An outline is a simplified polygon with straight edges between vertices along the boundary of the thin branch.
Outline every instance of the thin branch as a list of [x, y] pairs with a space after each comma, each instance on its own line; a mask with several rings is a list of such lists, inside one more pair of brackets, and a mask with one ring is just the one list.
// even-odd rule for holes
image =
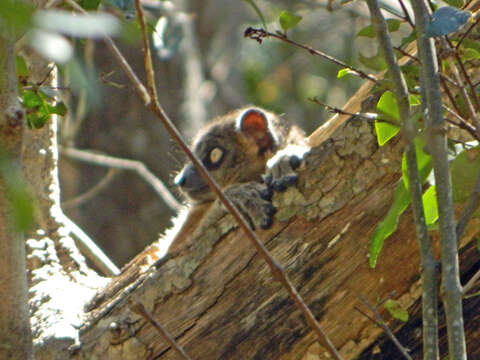
[[59, 147], [59, 151], [61, 155], [77, 160], [96, 165], [120, 169], [134, 171], [152, 187], [155, 191], [170, 208], [175, 211], [179, 211], [182, 207], [180, 205], [161, 180], [156, 177], [143, 163], [139, 161], [123, 159], [105, 155], [95, 154], [88, 151], [69, 148]]
[[447, 143], [443, 113], [442, 98], [438, 73], [438, 63], [434, 40], [426, 36], [426, 27], [430, 20], [430, 9], [425, 0], [412, 0], [412, 6], [414, 11], [416, 27], [418, 37], [417, 42], [419, 57], [423, 65], [420, 72], [421, 84], [424, 92], [427, 109], [426, 123], [427, 145], [432, 156], [439, 216], [439, 230], [441, 241], [442, 282], [442, 294], [447, 321], [448, 347], [450, 357], [457, 360], [466, 360], [466, 346], [462, 310], [462, 291], [459, 276], [458, 244], [456, 234], [453, 206], [452, 184], [449, 169]]
[[404, 3], [403, 0], [398, 0], [403, 11], [405, 15], [405, 19], [414, 30], [415, 26], [412, 20]]
[[149, 107], [157, 116], [171, 136], [179, 145], [215, 194], [226, 208], [233, 216], [247, 236], [252, 242], [258, 252], [264, 259], [272, 272], [273, 278], [281, 283], [288, 292], [290, 296], [296, 305], [302, 312], [309, 324], [316, 333], [320, 341], [334, 358], [338, 360], [343, 359], [319, 324], [309, 307], [307, 306], [287, 275], [284, 269], [276, 262], [256, 235], [251, 229], [232, 202], [228, 199], [218, 185], [209, 174], [204, 165], [192, 151], [188, 147], [178, 131], [166, 114], [160, 104], [156, 95], [154, 76], [154, 71], [150, 57], [151, 53], [143, 11], [140, 0], [135, 0], [135, 3], [143, 37], [144, 50], [145, 56], [145, 68], [149, 84], [153, 84], [150, 94], [152, 101]]
[[105, 176], [96, 184], [87, 191], [71, 199], [66, 200], [61, 203], [63, 209], [69, 209], [77, 207], [91, 200], [105, 189], [119, 172], [119, 169], [115, 168], [110, 168]]
[[394, 47], [395, 50], [400, 52], [402, 55], [407, 57], [418, 63], [420, 63], [420, 60], [415, 56], [411, 54], [399, 47], [395, 46]]
[[418, 164], [414, 140], [417, 134], [410, 107], [406, 82], [396, 58], [388, 31], [386, 22], [382, 14], [377, 0], [367, 0], [378, 42], [388, 66], [389, 73], [393, 81], [400, 117], [403, 122], [407, 141], [406, 156], [413, 214], [417, 238], [420, 250], [422, 283], [422, 307], [423, 329], [424, 359], [433, 360], [438, 359], [438, 343], [437, 282], [436, 278], [437, 266], [433, 253], [426, 223], [424, 209], [422, 200], [423, 190], [418, 168]]
[[[362, 296], [360, 296], [360, 299], [365, 306], [369, 308], [370, 311], [374, 314], [376, 321], [372, 321], [377, 324], [384, 330], [387, 335], [392, 341], [397, 348], [401, 353], [403, 357], [409, 360], [413, 360], [409, 353], [409, 350], [402, 345], [397, 338], [390, 329], [381, 316], [379, 312], [376, 307], [372, 305]], [[371, 320], [372, 320], [370, 316], [366, 316]], [[365, 315], [367, 314], [361, 313]]]
[[[316, 98], [309, 98], [308, 100], [312, 102], [321, 106], [323, 106], [329, 111], [336, 114], [345, 115], [353, 117], [359, 117], [369, 121], [376, 120], [377, 120], [378, 116], [377, 114], [371, 113], [359, 113], [361, 112], [353, 113], [349, 112], [322, 102]], [[399, 125], [391, 122], [388, 122], [397, 125]], [[384, 121], [387, 122], [389, 121]]]
[[[450, 50], [452, 50], [460, 68], [460, 70], [470, 89], [471, 96], [474, 100], [475, 108], [478, 111], [480, 108], [480, 101], [477, 95], [474, 87], [469, 75], [468, 74], [458, 52], [448, 37], [449, 36], [445, 36], [445, 39], [447, 43]], [[472, 120], [473, 122], [478, 123], [478, 118], [477, 120], [475, 116]], [[460, 83], [462, 82], [460, 81], [456, 80]]]
[[298, 43], [290, 39], [285, 35], [281, 34], [277, 34], [269, 32], [263, 29], [257, 29], [250, 27], [244, 31], [244, 37], [246, 37], [255, 40], [260, 43], [262, 43], [263, 39], [270, 37], [277, 39], [290, 44], [308, 51], [312, 55], [319, 56], [342, 67], [350, 70], [356, 74], [360, 77], [376, 83], [377, 79], [373, 76], [366, 73], [360, 70], [354, 68], [333, 57], [322, 52], [314, 49], [308, 45]]
[[65, 215], [63, 215], [63, 222], [66, 226], [80, 251], [83, 254], [106, 276], [112, 277], [120, 274], [120, 270], [111, 260], [86, 233], [69, 218]]
[[458, 50], [463, 41], [473, 29], [480, 21], [480, 15], [476, 20], [468, 29], [461, 37], [457, 44], [456, 43], [455, 49]]
[[478, 270], [470, 279], [467, 283], [463, 288], [463, 295], [466, 297], [468, 293], [476, 284], [479, 279], [480, 281], [480, 270]]
[[153, 316], [145, 309], [144, 305], [139, 302], [134, 300], [129, 301], [130, 308], [132, 311], [140, 315], [148, 322], [154, 327], [161, 336], [181, 357], [186, 360], [191, 360], [191, 358], [179, 344], [175, 340], [165, 328], [153, 318]]
[[470, 135], [477, 140], [480, 141], [477, 130], [457, 113], [444, 104], [443, 107], [448, 113], [452, 115], [457, 119], [459, 120], [459, 123], [454, 122], [450, 120], [447, 118], [445, 119], [454, 125], [469, 132]]

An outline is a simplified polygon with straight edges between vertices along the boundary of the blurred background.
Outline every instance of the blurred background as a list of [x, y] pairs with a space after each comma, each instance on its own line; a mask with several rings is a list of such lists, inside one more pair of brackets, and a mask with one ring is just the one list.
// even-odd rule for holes
[[[330, 12], [325, 1], [254, 1], [239, 1], [211, 0], [174, 2], [150, 0], [144, 1], [155, 48], [155, 68], [160, 101], [167, 113], [187, 139], [212, 118], [247, 104], [259, 105], [283, 115], [285, 119], [302, 127], [308, 134], [324, 122], [331, 115], [308, 99], [314, 97], [333, 106], [341, 107], [362, 83], [359, 78], [351, 75], [337, 80], [337, 73], [341, 67], [276, 39], [265, 39], [262, 44], [243, 36], [246, 27], [264, 27], [257, 10], [261, 12], [268, 31], [282, 31], [278, 19], [283, 9], [302, 17], [300, 23], [288, 32], [289, 38], [327, 53], [349, 64], [369, 72], [358, 60], [360, 54], [365, 57], [375, 55], [377, 50], [373, 38], [355, 38], [359, 30], [369, 24], [368, 13], [364, 3], [333, 4]], [[68, 99], [68, 116], [62, 119], [59, 142], [65, 146], [91, 150], [112, 156], [141, 161], [182, 201], [173, 184], [173, 178], [184, 162], [184, 157], [160, 123], [143, 105], [114, 58], [102, 41], [76, 40], [74, 64], [62, 70], [63, 80], [72, 90]], [[122, 171], [113, 176], [107, 167], [96, 166], [60, 156], [60, 173], [63, 206], [66, 214], [94, 240], [118, 266], [122, 266], [168, 228], [175, 213], [142, 179], [132, 172]], [[118, 1], [103, 9], [115, 14], [124, 24], [123, 35], [115, 39], [121, 51], [140, 78], [144, 81], [143, 56], [138, 27], [132, 9], [118, 7]], [[86, 200], [82, 197], [100, 182], [108, 184], [92, 198]]]

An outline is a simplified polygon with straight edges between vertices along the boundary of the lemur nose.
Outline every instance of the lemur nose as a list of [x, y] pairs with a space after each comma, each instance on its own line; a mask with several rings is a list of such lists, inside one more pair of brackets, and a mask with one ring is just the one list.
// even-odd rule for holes
[[182, 171], [175, 177], [174, 182], [176, 186], [180, 186], [181, 187], [185, 185], [186, 179], [184, 172], [185, 171]]

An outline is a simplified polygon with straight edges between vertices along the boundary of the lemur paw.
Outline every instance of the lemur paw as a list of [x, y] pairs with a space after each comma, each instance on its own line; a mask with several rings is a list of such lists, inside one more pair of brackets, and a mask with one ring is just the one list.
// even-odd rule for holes
[[309, 151], [308, 146], [290, 145], [285, 148], [277, 152], [272, 158], [268, 160], [265, 174], [263, 177], [264, 182], [267, 186], [275, 191], [283, 191], [289, 187], [297, 184], [298, 176], [295, 170], [301, 165], [305, 153]]
[[253, 230], [257, 228], [265, 229], [270, 228], [273, 222], [273, 215], [275, 214], [276, 210], [271, 202], [272, 192], [265, 184], [250, 182], [249, 183], [239, 184], [230, 187], [225, 190], [226, 195], [230, 199]]

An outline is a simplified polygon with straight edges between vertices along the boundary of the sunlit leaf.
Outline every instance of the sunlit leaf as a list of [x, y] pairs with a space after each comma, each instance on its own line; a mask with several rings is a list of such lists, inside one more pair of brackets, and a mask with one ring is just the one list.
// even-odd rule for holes
[[435, 186], [430, 186], [425, 192], [422, 197], [426, 225], [430, 225], [435, 223], [438, 218], [438, 208], [436, 194], [436, 190]]
[[372, 268], [376, 266], [377, 260], [383, 246], [384, 240], [394, 233], [397, 227], [400, 215], [406, 210], [410, 202], [410, 196], [408, 191], [405, 187], [403, 182], [399, 182], [395, 190], [394, 195], [393, 203], [389, 211], [383, 221], [378, 224], [371, 237], [369, 253], [369, 264]]
[[281, 26], [284, 31], [285, 32], [294, 27], [302, 20], [302, 17], [294, 14], [286, 10], [283, 10], [280, 15], [279, 20]]
[[[368, 25], [360, 30], [357, 34], [357, 36], [362, 36], [366, 37], [373, 38], [376, 36], [375, 31], [372, 25]], [[387, 25], [387, 27], [389, 32], [393, 32], [397, 31], [400, 27], [401, 22], [399, 20], [395, 19], [388, 19], [387, 21], [386, 19]]]
[[392, 91], [385, 91], [380, 98], [378, 102], [376, 107], [378, 112], [385, 115], [389, 118], [394, 120], [399, 121], [400, 119], [399, 111], [396, 98]]
[[379, 120], [375, 120], [375, 129], [379, 146], [383, 146], [384, 145], [399, 132], [400, 128], [401, 127]]
[[421, 102], [419, 96], [411, 94], [409, 94], [409, 102], [411, 106], [414, 106], [421, 105]]
[[[417, 162], [420, 180], [422, 184], [424, 183], [430, 174], [432, 169], [432, 160], [431, 156], [424, 151], [426, 143], [423, 139], [417, 136], [414, 140]], [[402, 179], [406, 188], [409, 190], [410, 188], [408, 167], [407, 169], [406, 153], [404, 153], [402, 157]]]
[[450, 6], [447, 6], [440, 8], [432, 14], [429, 22], [426, 27], [426, 33], [427, 37], [437, 37], [449, 34], [457, 30], [467, 22], [471, 19], [472, 14], [468, 11], [464, 11]]
[[384, 303], [384, 307], [389, 313], [392, 317], [399, 320], [403, 322], [407, 322], [409, 317], [408, 312], [400, 306], [400, 305], [397, 301], [390, 299], [389, 299]]
[[355, 72], [347, 68], [345, 68], [340, 70], [339, 70], [337, 74], [337, 78], [339, 79], [342, 78], [347, 75], [352, 74], [356, 74]]

